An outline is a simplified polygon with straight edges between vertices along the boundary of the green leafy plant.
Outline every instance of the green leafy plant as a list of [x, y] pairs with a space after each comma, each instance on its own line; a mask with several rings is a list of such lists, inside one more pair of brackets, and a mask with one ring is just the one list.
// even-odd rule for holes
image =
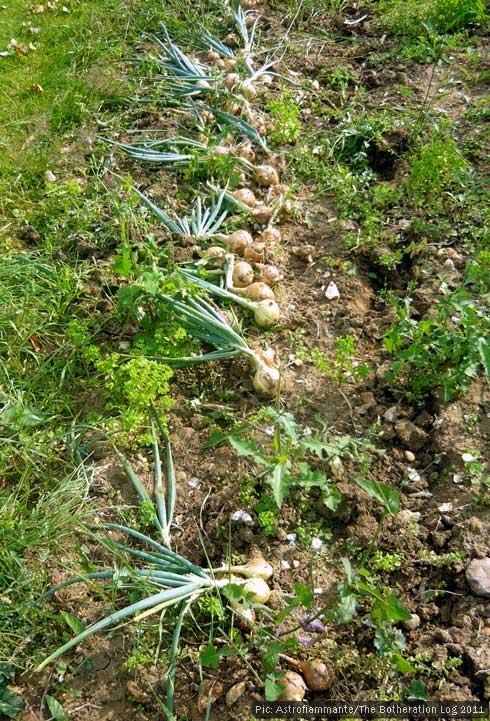
[[301, 113], [300, 107], [294, 103], [292, 98], [291, 93], [285, 93], [281, 99], [273, 100], [265, 106], [266, 111], [269, 113], [273, 120], [273, 129], [269, 134], [270, 139], [274, 142], [279, 144], [284, 143], [292, 143], [298, 139], [301, 131], [301, 122], [299, 118]]
[[[239, 428], [231, 435], [223, 436], [218, 433], [210, 439], [209, 444], [220, 442], [226, 438], [240, 456], [250, 457], [255, 464], [263, 468], [263, 475], [272, 493], [275, 503], [280, 507], [292, 488], [312, 489], [318, 487], [325, 505], [334, 512], [342, 499], [334, 481], [343, 474], [342, 459], [356, 462], [366, 470], [370, 453], [380, 453], [369, 441], [326, 431], [315, 433], [308, 429], [299, 428], [291, 413], [277, 411], [270, 407], [262, 412], [261, 419], [271, 422], [271, 426], [254, 430], [259, 432], [260, 440], [244, 437], [244, 431], [247, 435], [251, 427]], [[383, 503], [396, 503], [396, 494], [388, 486], [360, 477], [355, 477], [356, 482], [371, 495], [381, 499]]]
[[415, 319], [410, 297], [402, 301], [392, 298], [397, 318], [388, 331], [384, 339], [387, 350], [395, 356], [386, 378], [414, 398], [420, 398], [428, 392], [440, 389], [446, 402], [457, 393], [465, 391], [471, 379], [483, 373], [490, 376], [490, 344], [488, 338], [490, 324], [486, 302], [476, 302], [464, 287], [438, 298], [431, 316]]

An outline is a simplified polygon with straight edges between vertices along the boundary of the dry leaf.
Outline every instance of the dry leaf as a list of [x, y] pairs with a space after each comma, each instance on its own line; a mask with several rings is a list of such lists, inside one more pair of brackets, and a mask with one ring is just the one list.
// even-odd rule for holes
[[31, 90], [41, 94], [42, 93], [44, 92], [42, 86], [36, 83], [33, 83], [30, 88]]
[[44, 5], [32, 5], [30, 8], [31, 13], [35, 14], [39, 14], [44, 13], [45, 9]]

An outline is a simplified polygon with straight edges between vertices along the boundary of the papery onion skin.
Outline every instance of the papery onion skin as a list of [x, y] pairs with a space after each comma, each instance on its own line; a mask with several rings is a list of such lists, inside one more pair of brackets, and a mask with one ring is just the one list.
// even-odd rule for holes
[[255, 177], [256, 181], [260, 186], [264, 187], [268, 187], [276, 185], [279, 183], [279, 176], [276, 170], [273, 166], [267, 165], [261, 165], [256, 168]]
[[251, 208], [254, 208], [257, 202], [255, 195], [252, 190], [247, 188], [244, 188], [233, 191], [232, 196], [238, 201], [246, 205]]
[[242, 230], [238, 230], [229, 235], [225, 241], [232, 253], [235, 253], [241, 255], [246, 247], [252, 245], [253, 241], [252, 237], [248, 231]]
[[271, 287], [265, 283], [258, 281], [251, 284], [244, 288], [244, 295], [248, 298], [253, 301], [260, 302], [266, 300], [275, 300], [275, 296], [273, 291]]
[[262, 231], [256, 239], [257, 242], [262, 242], [267, 244], [276, 243], [281, 243], [281, 233], [277, 228], [273, 227], [268, 227]]
[[260, 270], [259, 282], [263, 282], [272, 287], [273, 287], [284, 279], [283, 275], [277, 267], [273, 265], [263, 265]]
[[291, 671], [286, 671], [283, 676], [279, 681], [279, 685], [283, 686], [283, 690], [278, 697], [277, 701], [302, 701], [306, 692], [306, 685], [302, 676], [295, 672]]
[[244, 261], [241, 261], [234, 266], [232, 280], [233, 278], [233, 286], [237, 288], [244, 288], [249, 287], [253, 280], [254, 273], [252, 268], [249, 264]]
[[252, 383], [255, 391], [262, 395], [269, 397], [275, 397], [279, 394], [280, 380], [280, 373], [279, 369], [264, 365], [259, 367], [258, 366], [254, 375]]
[[256, 302], [254, 310], [254, 321], [261, 327], [271, 327], [279, 321], [280, 315], [280, 311], [279, 307], [275, 301], [271, 299]]
[[268, 223], [271, 219], [274, 212], [272, 208], [268, 206], [263, 203], [257, 203], [251, 212], [252, 219], [256, 222], [262, 224]]

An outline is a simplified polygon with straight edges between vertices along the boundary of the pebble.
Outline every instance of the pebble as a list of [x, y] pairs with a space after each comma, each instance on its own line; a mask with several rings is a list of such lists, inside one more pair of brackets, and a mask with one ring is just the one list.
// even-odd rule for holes
[[473, 559], [468, 566], [466, 570], [466, 579], [472, 591], [476, 595], [481, 596], [486, 598], [490, 598], [490, 557], [486, 557], [479, 559]]
[[413, 522], [417, 522], [420, 520], [421, 514], [420, 512], [414, 512], [408, 509], [404, 509], [398, 513], [398, 518], [404, 525], [408, 525]]
[[226, 707], [230, 707], [236, 703], [239, 698], [243, 695], [246, 689], [246, 682], [242, 681], [241, 682], [234, 684], [228, 691], [225, 698]]
[[408, 450], [407, 449], [404, 453], [406, 459], [409, 463], [413, 463], [415, 460], [415, 455], [412, 451]]
[[253, 520], [250, 514], [242, 510], [238, 510], [233, 512], [231, 516], [231, 521], [234, 523], [240, 523], [246, 525], [253, 525]]
[[284, 560], [281, 561], [281, 566], [282, 570], [289, 570], [291, 567], [290, 563], [288, 561]]
[[337, 286], [334, 282], [330, 282], [325, 292], [325, 296], [327, 300], [331, 300], [336, 299], [340, 297], [340, 293]]
[[438, 511], [441, 513], [448, 513], [452, 511], [453, 509], [453, 504], [451, 503], [443, 503], [438, 507]]
[[406, 630], [411, 631], [416, 629], [420, 626], [421, 620], [419, 615], [414, 613], [412, 613], [410, 619], [403, 621], [403, 626]]

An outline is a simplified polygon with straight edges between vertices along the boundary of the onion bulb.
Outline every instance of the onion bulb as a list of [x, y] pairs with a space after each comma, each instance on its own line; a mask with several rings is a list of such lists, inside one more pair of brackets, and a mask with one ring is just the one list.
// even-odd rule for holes
[[229, 570], [233, 573], [237, 573], [248, 578], [259, 578], [266, 580], [272, 576], [273, 572], [273, 567], [261, 556], [250, 559], [247, 563], [242, 565], [232, 566]]
[[250, 78], [246, 79], [240, 84], [239, 89], [242, 95], [248, 100], [253, 100], [257, 95], [257, 90]]
[[260, 269], [260, 274], [259, 281], [268, 285], [272, 287], [281, 281], [284, 277], [280, 271], [276, 266], [272, 265], [263, 265]]
[[241, 261], [234, 266], [232, 279], [233, 281], [233, 287], [242, 289], [243, 288], [249, 287], [253, 280], [253, 270], [251, 266], [245, 261]]
[[253, 379], [253, 388], [259, 393], [266, 396], [273, 397], [278, 395], [280, 384], [280, 372], [278, 366], [278, 362], [276, 353], [271, 347], [264, 350], [259, 348], [254, 353], [252, 361], [255, 367], [255, 373]]
[[230, 251], [235, 254], [242, 255], [245, 248], [253, 244], [253, 238], [248, 231], [242, 230], [238, 230], [231, 233], [225, 241]]
[[272, 299], [267, 299], [253, 303], [254, 306], [253, 311], [255, 323], [261, 327], [271, 327], [279, 321], [280, 315], [280, 310], [278, 304]]
[[238, 47], [239, 43], [239, 41], [237, 35], [233, 33], [229, 33], [224, 39], [224, 43], [230, 47], [232, 47], [230, 48]]
[[276, 228], [271, 226], [262, 231], [257, 238], [257, 242], [262, 242], [266, 244], [273, 244], [281, 242], [281, 235], [280, 231]]
[[239, 80], [239, 75], [236, 73], [228, 73], [225, 78], [225, 86], [230, 92]]
[[277, 700], [282, 701], [302, 701], [305, 695], [307, 688], [303, 677], [299, 674], [293, 671], [286, 671], [283, 676], [279, 681], [279, 684], [283, 687], [283, 691], [279, 695]]
[[243, 159], [251, 163], [255, 161], [256, 155], [253, 150], [251, 145], [247, 143], [239, 148], [238, 152], [238, 156]]
[[211, 87], [210, 83], [204, 79], [200, 79], [196, 81], [196, 86], [205, 89], [210, 89]]
[[234, 199], [252, 208], [256, 205], [256, 199], [255, 195], [252, 190], [247, 188], [243, 188], [231, 192]]
[[234, 287], [232, 290], [236, 293], [256, 302], [262, 301], [270, 299], [274, 300], [275, 298], [274, 292], [270, 286], [263, 282], [255, 282], [243, 287]]
[[277, 185], [279, 182], [279, 178], [278, 174], [276, 170], [273, 166], [267, 165], [261, 165], [256, 168], [255, 177], [256, 181], [260, 186], [267, 187]]
[[243, 256], [246, 260], [254, 262], [260, 262], [264, 260], [264, 256], [266, 249], [265, 243], [256, 243], [256, 242], [251, 245], [246, 247], [243, 252]]
[[236, 65], [236, 62], [235, 58], [224, 58], [223, 63], [224, 69], [227, 73], [233, 71]]
[[222, 590], [223, 594], [228, 597], [228, 591], [227, 586], [231, 584], [240, 586], [242, 595], [248, 597], [252, 603], [262, 604], [267, 602], [271, 594], [271, 590], [264, 579], [256, 577], [249, 578], [245, 580], [242, 577], [241, 579], [234, 576], [231, 576], [226, 585], [223, 585]]
[[211, 246], [204, 251], [201, 255], [213, 263], [211, 264], [219, 266], [223, 264], [226, 259], [227, 252], [224, 248], [217, 246]]
[[220, 69], [224, 69], [225, 68], [225, 64], [223, 60], [217, 52], [213, 51], [209, 51], [207, 55], [207, 58], [210, 63], [214, 66]]
[[284, 196], [289, 192], [290, 188], [290, 186], [286, 184], [280, 183], [272, 187], [271, 192], [274, 197], [280, 197], [281, 195]]
[[312, 659], [314, 660], [303, 662], [301, 665], [301, 669], [309, 689], [313, 691], [324, 691], [330, 689], [335, 680], [335, 670], [332, 664], [328, 663], [325, 663], [319, 659]]
[[271, 220], [273, 213], [273, 209], [263, 203], [261, 203], [256, 205], [253, 209], [251, 214], [254, 221], [258, 223], [263, 224], [267, 223]]

